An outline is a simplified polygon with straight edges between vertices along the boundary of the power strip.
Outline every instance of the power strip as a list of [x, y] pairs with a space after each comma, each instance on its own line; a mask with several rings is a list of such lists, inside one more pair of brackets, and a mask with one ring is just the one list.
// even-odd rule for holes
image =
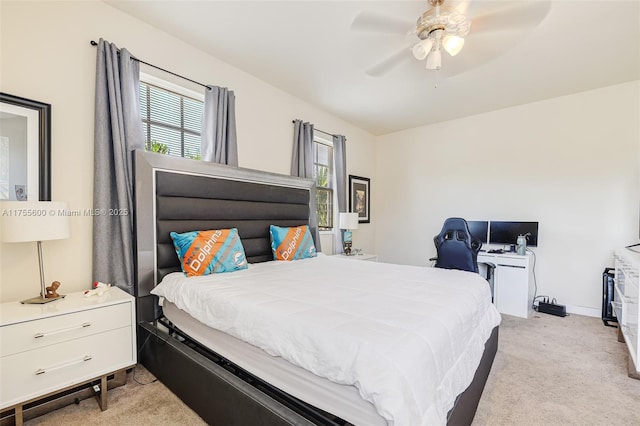
[[557, 316], [563, 317], [567, 316], [566, 309], [566, 305], [560, 305], [552, 303], [539, 302], [538, 307], [538, 312], [546, 313]]

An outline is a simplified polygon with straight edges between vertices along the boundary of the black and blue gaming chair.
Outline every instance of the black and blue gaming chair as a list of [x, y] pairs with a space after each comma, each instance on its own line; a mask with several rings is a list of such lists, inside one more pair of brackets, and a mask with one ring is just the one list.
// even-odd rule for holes
[[478, 273], [477, 255], [483, 243], [477, 238], [471, 235], [466, 220], [462, 218], [447, 218], [444, 223], [442, 229], [439, 234], [434, 237], [434, 241], [437, 252], [435, 267], [447, 269], [455, 269]]

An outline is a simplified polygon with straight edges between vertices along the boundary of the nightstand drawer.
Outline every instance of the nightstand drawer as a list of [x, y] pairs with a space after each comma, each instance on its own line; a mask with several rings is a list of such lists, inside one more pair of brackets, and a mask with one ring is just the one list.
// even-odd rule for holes
[[132, 303], [122, 303], [108, 306], [20, 323], [0, 327], [0, 356], [2, 357], [48, 346], [54, 344], [80, 338], [131, 325]]
[[0, 374], [2, 378], [0, 392], [0, 408], [7, 407], [92, 378], [113, 371], [135, 364], [135, 359], [131, 345], [132, 331], [130, 324], [125, 327], [33, 350], [0, 358]]

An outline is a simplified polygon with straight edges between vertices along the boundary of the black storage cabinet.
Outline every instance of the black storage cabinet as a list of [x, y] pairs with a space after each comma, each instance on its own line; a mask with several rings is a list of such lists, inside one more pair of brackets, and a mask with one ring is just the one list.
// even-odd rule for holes
[[617, 319], [614, 315], [614, 310], [611, 302], [614, 301], [614, 279], [615, 277], [614, 268], [605, 268], [603, 275], [603, 289], [602, 312], [602, 320], [605, 326], [616, 327], [616, 325], [609, 324], [609, 322], [613, 322], [618, 323]]

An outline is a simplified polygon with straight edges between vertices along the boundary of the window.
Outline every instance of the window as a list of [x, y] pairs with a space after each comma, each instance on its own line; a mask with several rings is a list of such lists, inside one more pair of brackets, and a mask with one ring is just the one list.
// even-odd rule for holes
[[140, 84], [140, 106], [145, 138], [145, 150], [171, 155], [195, 159], [201, 159], [201, 136], [202, 117], [204, 105], [203, 97], [195, 93], [191, 96], [184, 94], [188, 90], [177, 87], [166, 88], [172, 84], [143, 75]]
[[314, 154], [314, 178], [316, 182], [316, 203], [319, 227], [319, 230], [332, 230], [334, 225], [333, 197], [334, 193], [334, 186], [333, 143], [316, 136], [313, 144]]

